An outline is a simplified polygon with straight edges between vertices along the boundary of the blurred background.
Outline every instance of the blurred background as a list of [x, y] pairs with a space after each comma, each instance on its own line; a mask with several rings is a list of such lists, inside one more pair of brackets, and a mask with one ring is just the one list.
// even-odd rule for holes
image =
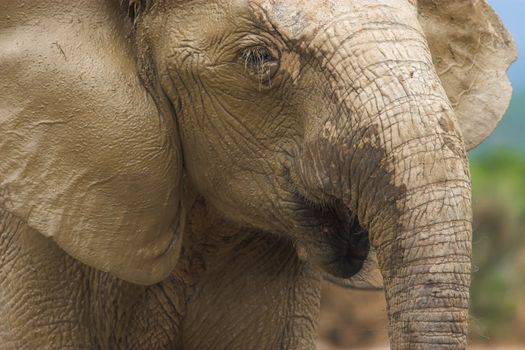
[[[474, 348], [487, 349], [525, 349], [525, 51], [525, 0], [488, 0], [515, 38], [520, 57], [508, 72], [514, 88], [513, 98], [507, 113], [493, 134], [480, 146], [469, 153], [473, 186], [474, 235], [473, 240], [473, 270], [471, 294], [471, 304], [470, 341]], [[388, 343], [386, 308], [383, 292], [352, 291], [326, 284], [323, 291], [320, 333], [321, 344], [319, 350], [386, 348]]]

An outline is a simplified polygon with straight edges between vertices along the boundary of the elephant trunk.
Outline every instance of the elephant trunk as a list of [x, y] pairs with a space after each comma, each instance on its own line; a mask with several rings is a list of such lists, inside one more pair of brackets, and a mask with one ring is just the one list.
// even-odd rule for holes
[[[330, 194], [338, 198], [357, 215], [358, 221], [368, 230], [371, 247], [375, 248], [383, 277], [388, 308], [392, 349], [464, 349], [466, 345], [470, 280], [471, 224], [470, 182], [464, 147], [455, 129], [450, 108], [439, 102], [414, 98], [398, 107], [403, 112], [393, 119], [381, 114], [378, 118], [383, 124], [383, 133], [362, 136], [360, 146], [351, 151], [345, 166], [350, 173], [348, 180], [349, 187], [339, 188]], [[423, 105], [438, 111], [426, 113], [416, 112]]]
[[[351, 210], [355, 210], [360, 222], [368, 229], [371, 246], [376, 249], [380, 267], [384, 280], [389, 317], [392, 349], [464, 349], [466, 345], [470, 280], [471, 224], [470, 182], [465, 149], [451, 110], [444, 93], [429, 95], [409, 94], [403, 97], [404, 101], [392, 110], [386, 105], [376, 118], [381, 126], [361, 137], [361, 146], [349, 157], [354, 165], [347, 165], [351, 172], [349, 192], [343, 189], [343, 201]], [[361, 160], [360, 165], [354, 170], [356, 159]]]
[[[400, 147], [402, 155], [393, 169], [396, 176], [403, 185], [398, 197], [392, 196], [378, 206], [385, 208], [368, 219], [369, 237], [372, 245], [376, 250], [384, 281], [389, 317], [392, 349], [465, 349], [466, 343], [469, 298], [471, 241], [470, 188], [464, 160], [447, 152], [418, 151], [408, 144]], [[438, 147], [447, 147], [437, 139], [432, 142]], [[377, 198], [377, 193], [370, 192], [362, 195]], [[378, 199], [370, 199], [370, 204]]]
[[[350, 188], [339, 191], [344, 204], [356, 213], [360, 223], [368, 230], [370, 243], [376, 251], [384, 281], [389, 317], [392, 349], [464, 349], [466, 345], [470, 276], [471, 234], [470, 183], [464, 147], [453, 125], [451, 109], [440, 102], [415, 98], [399, 106], [403, 112], [394, 119], [379, 115], [385, 129], [397, 131], [368, 137], [350, 158], [352, 162], [349, 179]], [[423, 105], [439, 111], [427, 113], [415, 112]]]
[[[406, 31], [407, 25], [385, 28], [372, 27], [352, 36], [339, 46], [338, 52], [322, 65], [333, 72], [328, 95], [337, 106], [331, 116], [311, 118], [309, 129], [317, 132], [307, 134], [299, 168], [303, 176], [299, 187], [308, 188], [313, 201], [344, 203], [368, 232], [370, 244], [377, 252], [378, 260], [384, 280], [390, 324], [391, 349], [464, 349], [466, 345], [470, 275], [471, 233], [470, 183], [466, 152], [452, 108], [435, 72], [426, 42], [414, 23], [410, 23], [414, 30]], [[337, 253], [343, 267], [347, 257]], [[362, 53], [355, 50], [360, 47], [367, 47]], [[360, 40], [378, 40], [380, 44]]]

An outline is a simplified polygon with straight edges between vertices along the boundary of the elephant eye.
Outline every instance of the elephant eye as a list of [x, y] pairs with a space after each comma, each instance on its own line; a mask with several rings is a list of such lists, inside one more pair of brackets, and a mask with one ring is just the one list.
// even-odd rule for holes
[[242, 51], [242, 57], [246, 66], [249, 67], [254, 67], [259, 66], [267, 62], [275, 60], [275, 59], [269, 49], [263, 46], [256, 46], [247, 48]]
[[242, 50], [241, 55], [241, 59], [245, 69], [247, 71], [258, 78], [259, 83], [266, 83], [271, 85], [271, 79], [275, 74], [279, 67], [279, 61], [266, 46], [254, 46]]

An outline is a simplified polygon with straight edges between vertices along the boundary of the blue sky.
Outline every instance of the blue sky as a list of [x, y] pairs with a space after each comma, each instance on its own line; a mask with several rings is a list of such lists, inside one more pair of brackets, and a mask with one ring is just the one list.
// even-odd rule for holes
[[489, 0], [489, 2], [498, 14], [512, 34], [518, 46], [519, 56], [518, 61], [509, 69], [509, 74], [515, 89], [521, 90], [525, 89], [525, 13], [525, 0]]

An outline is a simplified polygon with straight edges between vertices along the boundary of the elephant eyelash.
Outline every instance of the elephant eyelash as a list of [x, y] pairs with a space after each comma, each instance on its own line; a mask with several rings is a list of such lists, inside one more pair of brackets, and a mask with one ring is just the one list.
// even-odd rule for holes
[[244, 65], [245, 70], [257, 76], [259, 83], [260, 88], [262, 83], [267, 83], [271, 88], [271, 79], [278, 69], [279, 64], [277, 59], [267, 47], [261, 46], [254, 46], [242, 50], [241, 57], [242, 62]]
[[242, 55], [245, 65], [245, 67], [254, 67], [259, 66], [267, 62], [275, 61], [275, 59], [269, 49], [263, 46], [254, 46], [256, 47], [251, 47], [243, 50]]

